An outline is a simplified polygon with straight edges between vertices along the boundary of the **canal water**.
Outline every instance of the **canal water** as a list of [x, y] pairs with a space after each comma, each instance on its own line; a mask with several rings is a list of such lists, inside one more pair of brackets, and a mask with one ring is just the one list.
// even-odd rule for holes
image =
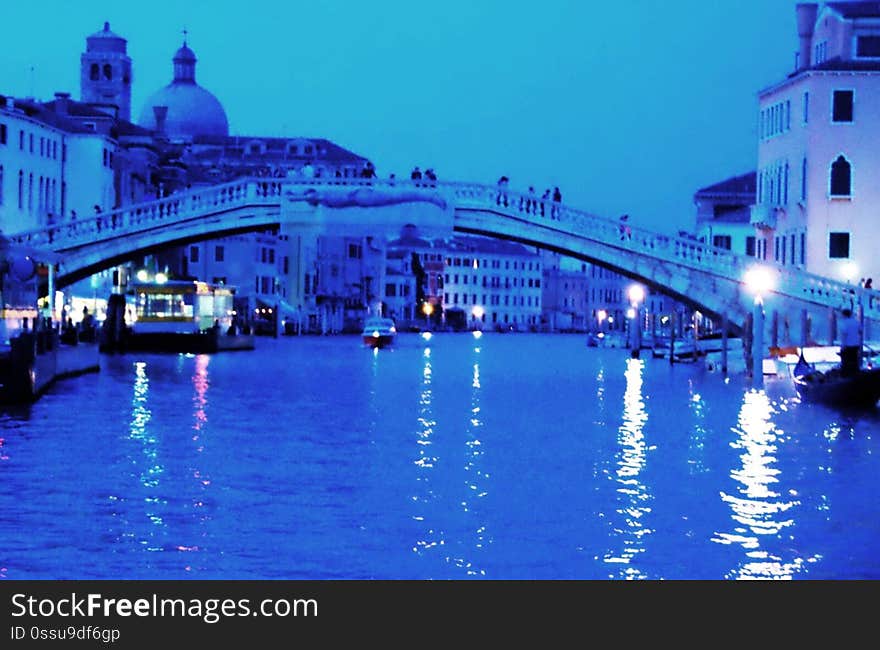
[[101, 357], [101, 372], [61, 382], [32, 407], [0, 411], [0, 577], [24, 579], [349, 578], [621, 579], [880, 578], [880, 414], [839, 412], [799, 402], [788, 383], [772, 379], [764, 392], [751, 391], [745, 378], [649, 358], [633, 361], [626, 350], [588, 348], [582, 335], [438, 334], [429, 341], [408, 333], [393, 348], [375, 352], [363, 347], [357, 337], [257, 339], [257, 350], [208, 356], [133, 354]]

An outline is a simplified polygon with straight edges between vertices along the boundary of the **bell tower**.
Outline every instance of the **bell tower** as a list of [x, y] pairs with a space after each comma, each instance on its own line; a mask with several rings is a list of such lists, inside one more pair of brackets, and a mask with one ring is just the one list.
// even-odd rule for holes
[[115, 106], [118, 110], [117, 115], [120, 119], [131, 121], [131, 98], [132, 64], [127, 52], [127, 40], [111, 32], [109, 23], [105, 21], [103, 30], [88, 36], [86, 50], [81, 56], [81, 102], [106, 106], [109, 111]]

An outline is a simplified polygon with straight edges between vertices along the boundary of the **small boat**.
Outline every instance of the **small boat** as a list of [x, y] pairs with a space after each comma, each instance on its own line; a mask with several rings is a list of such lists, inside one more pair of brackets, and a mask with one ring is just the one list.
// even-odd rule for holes
[[363, 343], [372, 348], [381, 348], [386, 347], [392, 344], [396, 335], [396, 328], [393, 320], [389, 318], [371, 317], [365, 320], [362, 336]]
[[839, 366], [823, 371], [819, 370], [804, 361], [802, 356], [792, 373], [795, 388], [803, 400], [832, 406], [856, 408], [875, 407], [880, 399], [880, 367], [866, 368], [859, 369], [855, 374], [843, 375]]

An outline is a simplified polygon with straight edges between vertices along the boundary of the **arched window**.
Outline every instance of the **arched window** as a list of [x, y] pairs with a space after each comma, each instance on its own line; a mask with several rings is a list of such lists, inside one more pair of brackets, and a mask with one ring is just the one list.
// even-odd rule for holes
[[99, 79], [99, 65], [96, 63], [92, 63], [90, 67], [90, 80], [95, 81]]
[[831, 164], [830, 187], [830, 196], [851, 196], [851, 164], [841, 155]]
[[112, 79], [112, 66], [109, 64], [104, 64], [103, 69], [103, 74], [105, 79], [110, 80]]

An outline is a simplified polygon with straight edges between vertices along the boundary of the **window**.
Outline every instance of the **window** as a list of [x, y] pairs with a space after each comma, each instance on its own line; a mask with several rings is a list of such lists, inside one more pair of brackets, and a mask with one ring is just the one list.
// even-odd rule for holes
[[846, 232], [831, 232], [829, 235], [829, 258], [836, 259], [845, 258], [849, 258], [850, 237], [850, 233]]
[[90, 65], [90, 80], [95, 81], [99, 79], [99, 66], [96, 62]]
[[805, 266], [805, 233], [800, 233], [800, 264]]
[[289, 257], [284, 255], [283, 260], [283, 271], [284, 275], [289, 273]]
[[853, 122], [853, 117], [854, 91], [850, 90], [834, 90], [833, 94], [832, 121], [838, 123], [846, 123]]
[[356, 244], [348, 244], [348, 257], [351, 259], [361, 259], [362, 253], [362, 249], [360, 245]]
[[191, 246], [189, 250], [189, 261], [195, 263], [199, 262], [199, 250], [198, 246]]
[[215, 262], [224, 262], [225, 258], [225, 247], [222, 245], [217, 245], [215, 248]]
[[32, 153], [34, 152], [34, 136], [33, 134], [29, 134], [29, 152]]
[[873, 58], [880, 58], [880, 35], [873, 35], [869, 36], [860, 36], [857, 38], [856, 57]]
[[747, 256], [754, 257], [756, 256], [756, 240], [755, 236], [747, 236], [745, 244], [745, 253]]
[[801, 177], [801, 186], [800, 197], [801, 201], [806, 201], [807, 193], [807, 159], [805, 156], [802, 160]]
[[841, 155], [832, 164], [830, 178], [830, 195], [833, 197], [845, 197], [851, 195], [851, 167], [849, 162]]
[[268, 263], [273, 264], [275, 263], [275, 249], [273, 248], [269, 248], [268, 251]]
[[18, 182], [18, 209], [23, 211], [24, 199], [24, 190], [23, 171], [19, 171]]
[[5, 145], [7, 144], [7, 124], [0, 124], [0, 144]]
[[803, 99], [803, 123], [806, 124], [809, 122], [809, 92], [804, 92]]
[[713, 246], [730, 250], [732, 244], [730, 235], [715, 235], [712, 240]]
[[109, 64], [104, 64], [103, 69], [103, 74], [105, 79], [107, 80], [111, 80], [112, 78], [112, 66]]
[[19, 149], [23, 151], [24, 150], [25, 136], [24, 131], [20, 129], [19, 134]]
[[397, 285], [393, 283], [386, 283], [385, 293], [386, 297], [395, 297], [397, 294]]

